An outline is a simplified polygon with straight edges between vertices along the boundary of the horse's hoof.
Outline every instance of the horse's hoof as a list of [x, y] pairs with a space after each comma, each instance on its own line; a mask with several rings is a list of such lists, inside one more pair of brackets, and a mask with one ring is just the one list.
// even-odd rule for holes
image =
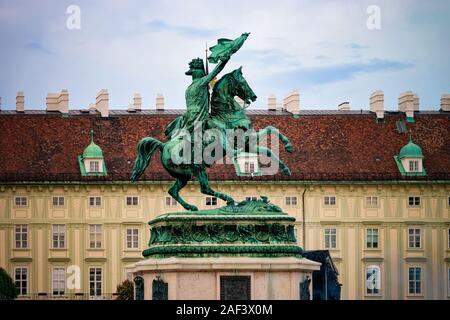
[[293, 151], [293, 146], [290, 144], [289, 144], [285, 146], [285, 150], [289, 153], [292, 153]]
[[291, 172], [289, 168], [288, 169], [287, 167], [282, 170], [282, 171], [284, 175], [291, 176]]

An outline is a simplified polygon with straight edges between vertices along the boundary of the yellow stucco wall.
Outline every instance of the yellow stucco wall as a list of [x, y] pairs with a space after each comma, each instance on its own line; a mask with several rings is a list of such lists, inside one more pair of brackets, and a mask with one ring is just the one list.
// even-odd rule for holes
[[[339, 280], [342, 284], [342, 299], [448, 299], [450, 291], [449, 285], [450, 251], [449, 245], [450, 209], [449, 204], [450, 184], [351, 184], [253, 183], [220, 182], [211, 184], [214, 189], [231, 194], [237, 201], [249, 196], [267, 195], [270, 201], [278, 205], [297, 219], [297, 235], [299, 243], [306, 250], [324, 249], [324, 228], [335, 228], [337, 232], [337, 249], [329, 250], [340, 273]], [[115, 291], [116, 285], [126, 279], [126, 265], [141, 259], [141, 251], [146, 248], [149, 237], [147, 222], [155, 216], [170, 211], [182, 211], [181, 205], [166, 206], [164, 201], [170, 184], [156, 182], [133, 185], [120, 183], [115, 184], [65, 185], [0, 185], [0, 265], [13, 275], [15, 266], [27, 266], [29, 274], [28, 292], [31, 298], [36, 298], [38, 293], [45, 292], [50, 296], [52, 289], [52, 267], [78, 265], [81, 271], [81, 290], [67, 290], [68, 295], [77, 292], [88, 293], [89, 267], [102, 267], [102, 288], [106, 298]], [[365, 267], [376, 264], [381, 270], [381, 294], [369, 296], [365, 294]], [[420, 266], [422, 270], [422, 294], [415, 296], [408, 295], [408, 270], [409, 266]], [[101, 249], [88, 249], [88, 224], [101, 224], [103, 229]], [[202, 209], [206, 208], [204, 195], [200, 193], [196, 185], [190, 184], [182, 192], [183, 198]], [[29, 241], [28, 249], [16, 249], [14, 245], [14, 228], [15, 224], [27, 224]], [[52, 249], [52, 224], [64, 224], [66, 228], [66, 245], [64, 249]], [[408, 250], [407, 235], [409, 227], [418, 227], [421, 231], [421, 248]], [[139, 228], [139, 249], [125, 249], [126, 228]], [[365, 234], [367, 228], [377, 228], [379, 232], [379, 249], [366, 249]], [[94, 209], [88, 205], [88, 196], [102, 196], [102, 206]], [[17, 207], [14, 202], [15, 196], [25, 196], [29, 199], [27, 207]], [[421, 196], [420, 207], [408, 207], [408, 196]], [[53, 207], [52, 196], [64, 196], [65, 202], [64, 207]], [[378, 196], [378, 206], [366, 207], [365, 196]], [[126, 206], [126, 196], [138, 196], [140, 203], [136, 206]], [[336, 196], [336, 206], [324, 206], [323, 196]], [[285, 196], [297, 196], [297, 205], [285, 206]], [[305, 227], [303, 227], [302, 193], [305, 189]], [[303, 243], [303, 228], [305, 232], [306, 243]], [[218, 206], [225, 204], [219, 199]]]

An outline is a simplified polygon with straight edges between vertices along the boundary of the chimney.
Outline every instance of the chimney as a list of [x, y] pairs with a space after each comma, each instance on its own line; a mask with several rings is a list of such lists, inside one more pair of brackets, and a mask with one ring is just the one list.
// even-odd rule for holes
[[295, 90], [287, 94], [283, 101], [283, 108], [287, 111], [293, 114], [299, 114], [300, 108], [300, 95], [298, 90]]
[[338, 110], [341, 111], [348, 111], [350, 110], [350, 106], [349, 102], [343, 102], [338, 105]]
[[164, 96], [162, 94], [158, 94], [156, 98], [156, 110], [164, 110]]
[[407, 91], [402, 93], [401, 93], [398, 99], [398, 108], [399, 112], [404, 112], [406, 115], [407, 119], [409, 119], [413, 121], [414, 117], [414, 95], [411, 91]]
[[237, 96], [234, 97], [234, 98], [237, 103], [243, 108], [244, 106], [244, 100], [243, 100]]
[[268, 98], [268, 110], [273, 111], [275, 111], [277, 108], [277, 101], [276, 96], [272, 94]]
[[67, 113], [69, 112], [68, 105], [69, 99], [69, 95], [68, 90], [64, 89], [59, 93], [48, 93], [46, 100], [46, 111], [58, 111], [62, 113]]
[[48, 93], [46, 99], [46, 111], [58, 111], [58, 98], [59, 94], [57, 93]]
[[370, 102], [370, 111], [376, 113], [377, 119], [381, 119], [384, 118], [384, 94], [382, 90], [377, 90], [371, 94], [369, 102]]
[[419, 111], [420, 100], [418, 95], [417, 94], [413, 94], [413, 110], [415, 111]]
[[108, 89], [103, 89], [98, 92], [98, 93], [96, 97], [95, 109], [100, 112], [102, 117], [108, 117], [109, 115], [109, 94], [107, 90]]
[[136, 110], [141, 110], [142, 108], [142, 98], [140, 94], [139, 93], [135, 93], [133, 99], [133, 108]]
[[133, 104], [130, 103], [127, 108], [128, 113], [129, 112], [133, 112], [132, 113], [136, 112], [136, 111]]
[[23, 91], [18, 91], [16, 97], [16, 112], [24, 112], [24, 95]]
[[450, 94], [445, 94], [441, 96], [440, 103], [440, 109], [441, 111], [450, 112]]

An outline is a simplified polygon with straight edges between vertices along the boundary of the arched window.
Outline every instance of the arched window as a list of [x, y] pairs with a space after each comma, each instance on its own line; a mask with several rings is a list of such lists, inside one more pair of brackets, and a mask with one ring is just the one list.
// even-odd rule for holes
[[144, 300], [144, 281], [142, 277], [138, 276], [134, 278], [135, 290], [135, 300]]
[[366, 268], [366, 294], [369, 295], [375, 295], [380, 294], [381, 286], [381, 274], [380, 267], [375, 265], [371, 265]]

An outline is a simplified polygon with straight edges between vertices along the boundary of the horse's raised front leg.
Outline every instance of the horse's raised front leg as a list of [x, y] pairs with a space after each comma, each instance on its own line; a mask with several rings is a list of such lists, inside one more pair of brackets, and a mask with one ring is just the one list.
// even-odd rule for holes
[[291, 174], [290, 170], [287, 165], [274, 154], [270, 149], [263, 147], [257, 146], [257, 150], [258, 154], [264, 154], [271, 158], [271, 159], [277, 163], [278, 163], [281, 168], [283, 174], [288, 176], [292, 175]]
[[197, 179], [200, 185], [201, 191], [204, 194], [210, 195], [216, 197], [217, 197], [227, 202], [227, 205], [234, 204], [234, 200], [229, 196], [225, 194], [218, 192], [214, 191], [209, 185], [208, 177], [207, 176], [205, 171], [203, 170], [199, 170], [196, 174]]
[[190, 179], [190, 177], [188, 177], [181, 179], [177, 179], [173, 186], [169, 189], [168, 193], [179, 203], [187, 210], [192, 211], [198, 211], [198, 209], [196, 206], [188, 204], [179, 194], [179, 192], [187, 183]]
[[272, 126], [268, 126], [258, 132], [257, 135], [259, 141], [262, 138], [267, 135], [274, 134], [281, 140], [284, 145], [286, 151], [290, 153], [293, 151], [293, 147], [289, 140], [286, 136], [281, 133], [280, 133], [278, 129]]

